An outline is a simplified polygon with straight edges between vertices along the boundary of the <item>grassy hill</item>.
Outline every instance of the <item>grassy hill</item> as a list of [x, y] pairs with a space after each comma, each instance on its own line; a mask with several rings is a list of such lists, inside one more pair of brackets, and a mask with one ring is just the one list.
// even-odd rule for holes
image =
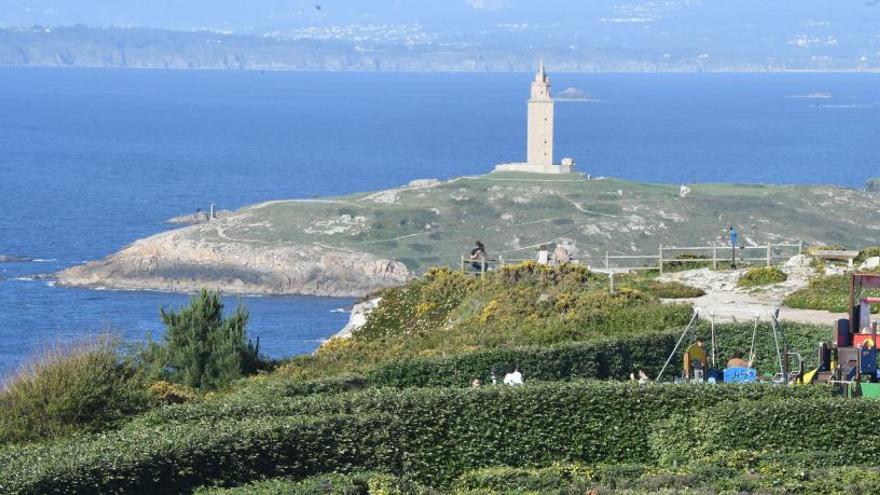
[[513, 173], [496, 173], [485, 176], [462, 178], [431, 186], [415, 187], [312, 201], [277, 201], [245, 208], [238, 215], [225, 221], [222, 230], [205, 228], [191, 233], [212, 242], [233, 241], [258, 244], [313, 243], [387, 256], [403, 261], [411, 269], [420, 272], [437, 265], [457, 265], [460, 255], [468, 251], [476, 239], [483, 240], [492, 256], [504, 255], [507, 259], [529, 259], [541, 243], [561, 241], [574, 246], [580, 256], [641, 252], [656, 253], [658, 245], [708, 245], [720, 242], [720, 232], [729, 222], [737, 226], [744, 244], [803, 240], [809, 243], [838, 243], [857, 248], [880, 243], [880, 229], [875, 220], [880, 207], [880, 196], [840, 187], [817, 186], [691, 185], [688, 197], [680, 198], [678, 186], [638, 183], [614, 179], [589, 180], [574, 174], [559, 177]]

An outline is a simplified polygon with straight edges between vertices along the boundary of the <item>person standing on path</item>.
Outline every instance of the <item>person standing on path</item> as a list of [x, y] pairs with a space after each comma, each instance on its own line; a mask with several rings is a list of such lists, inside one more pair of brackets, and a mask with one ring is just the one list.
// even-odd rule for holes
[[733, 226], [734, 225], [729, 225], [729, 238], [731, 249], [731, 268], [736, 270], [736, 252], [738, 237], [737, 232]]

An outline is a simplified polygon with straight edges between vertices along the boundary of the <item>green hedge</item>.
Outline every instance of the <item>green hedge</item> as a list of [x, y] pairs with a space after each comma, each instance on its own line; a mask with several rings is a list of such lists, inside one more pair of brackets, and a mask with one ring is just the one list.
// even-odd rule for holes
[[657, 424], [651, 436], [651, 443], [658, 460], [664, 463], [688, 462], [715, 453], [731, 450], [760, 448], [767, 451], [790, 452], [824, 452], [825, 459], [842, 464], [855, 464], [876, 462], [880, 435], [876, 427], [880, 420], [880, 403], [851, 399], [803, 399], [789, 398], [784, 400], [766, 400], [757, 402], [723, 403], [711, 408], [684, 415], [679, 414]]
[[876, 493], [880, 482], [880, 468], [867, 466], [809, 467], [791, 459], [778, 456], [737, 451], [729, 453], [730, 458], [758, 456], [763, 458], [748, 467], [732, 467], [723, 459], [711, 459], [675, 468], [660, 468], [648, 465], [608, 465], [588, 466], [573, 464], [559, 464], [539, 469], [496, 467], [469, 472], [458, 479], [454, 486], [454, 492], [461, 495], [512, 494], [538, 493], [562, 495], [584, 494], [596, 490], [600, 493], [613, 493], [634, 495], [691, 493], [696, 494], [725, 493], [802, 494], [868, 495]]
[[[502, 386], [477, 389], [378, 389], [303, 398], [269, 414], [246, 414], [240, 419], [217, 418], [204, 414], [196, 421], [166, 422], [155, 425], [140, 424], [105, 434], [0, 452], [0, 493], [136, 493], [179, 492], [211, 484], [227, 486], [278, 476], [301, 478], [327, 471], [375, 470], [413, 476], [416, 481], [435, 487], [447, 486], [462, 472], [493, 465], [538, 466], [557, 461], [602, 462], [650, 462], [653, 457], [648, 441], [653, 423], [674, 414], [691, 415], [693, 410], [730, 400], [761, 401], [792, 397], [814, 399], [832, 394], [824, 387], [640, 385], [597, 382], [534, 384], [516, 388]], [[189, 406], [210, 408], [210, 403]]]
[[445, 358], [417, 358], [394, 361], [369, 372], [368, 377], [370, 382], [377, 385], [400, 387], [449, 386], [466, 386], [476, 377], [486, 384], [490, 383], [490, 375], [494, 369], [499, 382], [513, 366], [518, 366], [526, 380], [553, 380], [587, 378], [603, 379], [612, 378], [626, 380], [632, 372], [643, 369], [653, 377], [657, 374], [678, 340], [681, 332], [667, 332], [598, 342], [563, 344], [550, 347], [501, 348]]
[[299, 481], [281, 478], [252, 483], [234, 488], [215, 488], [205, 487], [196, 491], [196, 495], [432, 495], [441, 493], [411, 481], [383, 473], [357, 472], [348, 474], [328, 473], [322, 474]]
[[[452, 386], [466, 386], [476, 377], [484, 383], [489, 383], [491, 371], [495, 369], [499, 380], [512, 366], [518, 366], [526, 380], [552, 380], [586, 378], [627, 380], [630, 374], [642, 368], [651, 377], [656, 377], [681, 335], [680, 331], [653, 333], [598, 342], [564, 344], [548, 347], [501, 348], [442, 358], [415, 358], [393, 361], [367, 373], [371, 384], [397, 387]], [[815, 367], [817, 360], [814, 350], [820, 341], [830, 340], [831, 327], [783, 323], [782, 327], [788, 338], [791, 349], [801, 353], [807, 370]], [[716, 328], [716, 353], [719, 367], [723, 368], [736, 350], [748, 354], [751, 344], [753, 324], [720, 324]], [[756, 339], [756, 367], [762, 372], [777, 372], [779, 367], [770, 324], [759, 324]], [[669, 379], [681, 373], [681, 356], [690, 339], [686, 339], [664, 375]], [[711, 343], [709, 327], [704, 323], [693, 334]], [[797, 367], [793, 358], [790, 366]]]

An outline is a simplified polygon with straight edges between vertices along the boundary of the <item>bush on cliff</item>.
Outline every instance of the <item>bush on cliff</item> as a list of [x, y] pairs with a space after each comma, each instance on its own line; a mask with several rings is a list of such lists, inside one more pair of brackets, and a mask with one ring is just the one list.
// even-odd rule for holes
[[249, 315], [245, 308], [241, 305], [230, 315], [224, 318], [223, 307], [219, 292], [203, 290], [191, 298], [190, 305], [177, 311], [161, 309], [161, 317], [166, 327], [162, 344], [149, 344], [146, 360], [156, 369], [155, 373], [161, 378], [205, 391], [220, 388], [243, 376], [254, 373], [260, 365], [259, 342], [254, 343], [247, 338], [246, 327]]
[[663, 304], [652, 291], [682, 292], [682, 288], [631, 277], [623, 277], [613, 294], [609, 292], [608, 279], [579, 265], [546, 266], [528, 262], [523, 264], [505, 267], [482, 278], [446, 269], [436, 269], [404, 286], [384, 291], [379, 305], [370, 315], [365, 325], [349, 339], [333, 339], [312, 356], [295, 359], [288, 370], [300, 376], [315, 377], [340, 372], [361, 372], [392, 359], [407, 357], [448, 356], [501, 347], [551, 345], [559, 343], [585, 341], [683, 327], [689, 321], [692, 311], [688, 305]]
[[25, 365], [18, 374], [10, 378], [0, 391], [0, 442], [25, 442], [65, 435], [81, 431], [99, 431], [118, 424], [124, 418], [144, 410], [149, 406], [150, 400], [144, 381], [136, 369], [118, 351], [117, 341], [106, 337], [65, 348], [56, 347], [46, 351], [43, 356]]

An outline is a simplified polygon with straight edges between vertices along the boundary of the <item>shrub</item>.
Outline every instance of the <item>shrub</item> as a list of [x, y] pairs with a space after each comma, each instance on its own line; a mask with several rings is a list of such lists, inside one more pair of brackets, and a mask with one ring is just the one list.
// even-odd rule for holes
[[[764, 450], [774, 452], [823, 452], [826, 460], [839, 463], [868, 463], [876, 460], [874, 448], [880, 441], [880, 434], [873, 428], [858, 428], [858, 434], [852, 430], [851, 425], [871, 425], [880, 420], [880, 404], [852, 399], [801, 399], [789, 398], [752, 402], [737, 402], [725, 403], [686, 415], [677, 415], [657, 424], [651, 436], [651, 444], [658, 459], [663, 463], [686, 462], [723, 451], [751, 449], [758, 445]], [[844, 425], [828, 418], [847, 418]]]
[[126, 417], [146, 409], [149, 403], [149, 398], [143, 381], [136, 371], [118, 351], [116, 341], [106, 336], [98, 339], [66, 348], [56, 347], [48, 350], [39, 358], [25, 365], [18, 374], [7, 381], [0, 392], [0, 442], [22, 442], [54, 437], [81, 431], [97, 431], [113, 426]]
[[[382, 365], [367, 373], [370, 383], [380, 386], [465, 386], [478, 377], [483, 383], [489, 383], [492, 369], [499, 377], [517, 365], [527, 380], [567, 380], [585, 378], [626, 380], [631, 373], [642, 370], [654, 378], [663, 366], [681, 334], [681, 329], [673, 332], [648, 333], [589, 342], [561, 344], [547, 347], [522, 347], [494, 349], [447, 357], [397, 359]], [[818, 342], [831, 339], [831, 329], [827, 327], [785, 323], [780, 327], [785, 333], [792, 351], [801, 353], [807, 369], [815, 365], [817, 359], [813, 350]], [[737, 351], [746, 353], [750, 350], [753, 325], [748, 323], [716, 325], [716, 353], [719, 367], [723, 368], [727, 360]], [[755, 366], [761, 372], [779, 372], [776, 356], [775, 344], [769, 324], [759, 324], [756, 335]], [[681, 357], [686, 346], [682, 344], [664, 376], [671, 378], [680, 374]], [[708, 323], [695, 328], [695, 335], [711, 343]]]
[[875, 257], [880, 257], [880, 247], [872, 247], [861, 250], [855, 259], [853, 260], [855, 265], [857, 266], [865, 262], [868, 258]]
[[[845, 313], [849, 311], [849, 291], [850, 275], [831, 275], [816, 277], [810, 280], [809, 285], [790, 294], [784, 300], [784, 304], [793, 308], [822, 310], [840, 313]], [[874, 297], [880, 296], [880, 290], [868, 290], [866, 295]], [[880, 305], [872, 305], [872, 312], [877, 312]]]
[[675, 256], [674, 261], [664, 261], [664, 270], [674, 272], [710, 267], [712, 266], [712, 260], [709, 256], [687, 253], [682, 253]]
[[679, 282], [660, 282], [656, 281], [650, 284], [649, 291], [653, 294], [660, 298], [668, 299], [695, 298], [705, 295], [705, 291], [701, 289], [686, 285]]
[[392, 361], [368, 372], [369, 381], [377, 386], [414, 387], [439, 386], [465, 386], [477, 377], [484, 383], [490, 383], [493, 369], [499, 381], [504, 374], [516, 366], [523, 372], [527, 380], [568, 380], [582, 378], [609, 379], [627, 379], [632, 372], [643, 369], [653, 377], [657, 374], [674, 346], [681, 332], [668, 332], [594, 342], [558, 344], [550, 347], [527, 347], [494, 349], [445, 358], [412, 358]]
[[507, 266], [483, 278], [443, 269], [436, 269], [404, 286], [385, 291], [382, 300], [362, 328], [354, 333], [351, 339], [324, 346], [313, 356], [296, 358], [285, 368], [289, 375], [304, 378], [316, 378], [342, 372], [361, 373], [392, 360], [417, 357], [448, 356], [501, 347], [546, 346], [570, 342], [580, 342], [682, 327], [689, 321], [693, 309], [688, 305], [662, 304], [652, 290], [684, 291], [683, 287], [653, 283], [647, 279], [625, 278], [614, 294], [609, 293], [607, 276], [594, 274], [584, 267], [572, 264], [550, 267], [528, 262], [520, 265]]
[[[807, 387], [638, 385], [595, 382], [577, 382], [564, 384], [535, 384], [522, 387], [488, 387], [480, 389], [378, 389], [302, 398], [271, 414], [250, 414], [244, 419], [202, 417], [189, 422], [138, 425], [102, 435], [0, 452], [0, 491], [15, 493], [123, 492], [131, 493], [183, 492], [205, 484], [228, 486], [279, 476], [299, 479], [328, 471], [374, 470], [407, 475], [428, 486], [445, 487], [465, 471], [496, 465], [538, 466], [561, 460], [584, 462], [643, 463], [653, 460], [648, 439], [652, 423], [677, 413], [690, 417], [694, 410], [730, 400], [768, 402], [775, 397], [814, 399], [830, 395], [830, 389], [818, 386]], [[180, 407], [211, 407], [209, 403]], [[826, 424], [820, 432], [838, 425]], [[258, 411], [260, 403], [248, 405]]]
[[328, 473], [315, 476], [299, 481], [281, 478], [252, 483], [235, 488], [210, 488], [204, 487], [196, 491], [196, 495], [342, 495], [425, 495], [438, 493], [413, 482], [387, 474], [364, 472], [358, 472], [349, 474]]
[[219, 292], [203, 290], [192, 298], [189, 305], [178, 312], [161, 310], [161, 316], [166, 328], [163, 338], [164, 345], [151, 345], [149, 360], [159, 367], [159, 375], [170, 381], [203, 390], [210, 390], [222, 387], [243, 376], [255, 372], [259, 364], [259, 341], [253, 343], [247, 338], [245, 329], [249, 313], [240, 305], [230, 317], [223, 317], [223, 306]]
[[200, 399], [198, 392], [189, 387], [164, 381], [160, 381], [150, 385], [149, 390], [152, 399], [157, 403], [163, 405], [188, 403], [196, 401]]
[[777, 267], [771, 266], [769, 267], [754, 267], [747, 270], [744, 274], [739, 277], [737, 284], [738, 287], [745, 288], [761, 286], [784, 282], [788, 279], [787, 274]]

